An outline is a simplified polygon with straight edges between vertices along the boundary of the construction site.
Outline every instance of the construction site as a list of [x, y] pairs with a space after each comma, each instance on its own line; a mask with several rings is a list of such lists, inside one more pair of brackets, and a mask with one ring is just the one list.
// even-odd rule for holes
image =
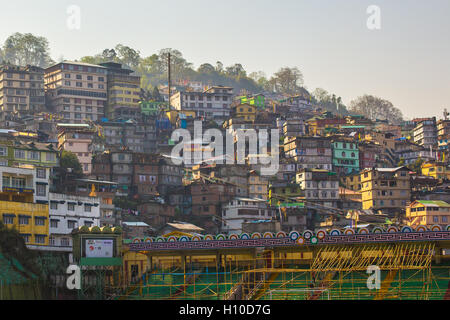
[[[206, 236], [202, 239], [182, 237], [135, 239], [128, 245], [124, 246], [124, 258], [129, 265], [139, 265], [141, 272], [131, 278], [125, 274], [124, 279], [129, 279], [129, 283], [120, 295], [105, 297], [111, 299], [168, 300], [445, 300], [450, 299], [450, 259], [446, 248], [450, 248], [450, 230], [417, 232], [406, 229], [402, 231], [392, 229], [388, 232], [371, 232], [338, 234], [339, 230], [334, 230], [330, 233], [305, 231], [301, 236], [298, 232], [271, 234], [243, 234], [238, 237]], [[379, 270], [380, 285], [376, 288], [370, 288], [368, 270], [374, 267]], [[109, 292], [119, 292], [110, 287]]]

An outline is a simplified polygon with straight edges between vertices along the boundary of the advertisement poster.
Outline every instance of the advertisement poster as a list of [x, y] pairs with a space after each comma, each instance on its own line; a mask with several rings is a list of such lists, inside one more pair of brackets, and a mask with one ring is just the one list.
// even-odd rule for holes
[[88, 258], [112, 258], [113, 256], [113, 240], [107, 240], [99, 239], [91, 240], [93, 239], [89, 239], [87, 240], [86, 241], [86, 246], [85, 250], [87, 259]]

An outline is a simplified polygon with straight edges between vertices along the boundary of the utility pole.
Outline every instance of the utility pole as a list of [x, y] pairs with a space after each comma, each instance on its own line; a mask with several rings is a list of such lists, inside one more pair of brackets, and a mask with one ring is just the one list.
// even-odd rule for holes
[[168, 56], [168, 92], [169, 108], [170, 110], [170, 106], [171, 90], [171, 55], [169, 51]]

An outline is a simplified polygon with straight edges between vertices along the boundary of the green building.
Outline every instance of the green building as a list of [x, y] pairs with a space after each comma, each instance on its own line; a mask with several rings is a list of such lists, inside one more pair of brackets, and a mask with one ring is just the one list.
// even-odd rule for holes
[[154, 116], [158, 114], [160, 110], [165, 109], [166, 109], [167, 105], [167, 103], [163, 102], [145, 101], [141, 101], [143, 102], [140, 102], [141, 113], [147, 116]]
[[29, 142], [25, 142], [12, 139], [0, 139], [0, 165], [10, 167], [24, 165], [31, 165], [35, 167], [50, 168], [59, 167], [59, 152], [55, 146], [51, 143]]
[[252, 106], [256, 106], [256, 107], [261, 109], [265, 109], [265, 96], [261, 94], [257, 95], [249, 96], [243, 96], [239, 97], [240, 103], [241, 104], [248, 104]]
[[332, 141], [332, 156], [333, 170], [338, 173], [343, 174], [347, 174], [360, 171], [359, 164], [359, 151], [358, 144], [353, 141], [337, 140]]

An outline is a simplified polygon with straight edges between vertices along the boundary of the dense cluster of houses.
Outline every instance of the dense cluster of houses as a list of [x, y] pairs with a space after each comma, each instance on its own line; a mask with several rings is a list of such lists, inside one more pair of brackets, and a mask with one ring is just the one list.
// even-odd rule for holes
[[[71, 231], [81, 226], [122, 226], [126, 237], [164, 234], [169, 229], [181, 232], [230, 233], [297, 230], [385, 224], [410, 225], [449, 225], [450, 201], [448, 155], [450, 120], [431, 118], [416, 119], [398, 124], [368, 119], [360, 115], [346, 115], [334, 114], [314, 105], [308, 95], [283, 96], [270, 93], [250, 94], [235, 93], [232, 88], [219, 85], [206, 87], [185, 85], [172, 88], [170, 96], [161, 90], [161, 101], [144, 101], [140, 96], [140, 78], [119, 64], [109, 63], [98, 65], [65, 61], [46, 69], [5, 65], [0, 68], [0, 171], [0, 219], [4, 225], [15, 227], [23, 236], [29, 247], [41, 250], [71, 251]], [[179, 128], [194, 133], [194, 121], [201, 121], [203, 130], [213, 129], [232, 134], [239, 130], [276, 130], [280, 137], [278, 146], [269, 146], [266, 152], [277, 155], [279, 167], [274, 175], [262, 175], [261, 164], [251, 161], [253, 155], [246, 151], [244, 163], [201, 162], [191, 165], [176, 164], [170, 154], [177, 141], [172, 140], [172, 133]], [[62, 162], [65, 152], [76, 155], [83, 174], [76, 174]], [[238, 142], [235, 135], [234, 148]]]

